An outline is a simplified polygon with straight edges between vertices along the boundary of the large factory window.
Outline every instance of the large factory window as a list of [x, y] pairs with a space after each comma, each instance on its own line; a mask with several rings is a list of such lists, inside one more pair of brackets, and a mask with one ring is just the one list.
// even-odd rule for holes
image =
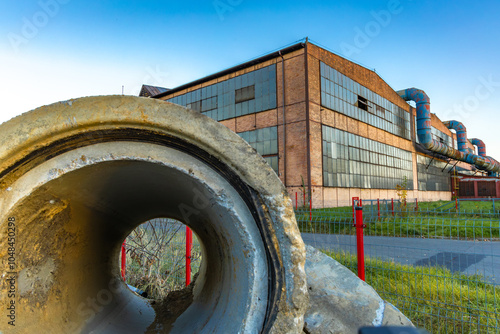
[[255, 86], [253, 85], [249, 86], [238, 89], [236, 89], [235, 94], [235, 103], [239, 103], [254, 99], [255, 97]]
[[418, 186], [418, 190], [427, 191], [451, 191], [451, 178], [447, 168], [447, 163], [442, 161], [420, 155], [417, 155], [417, 168]]
[[358, 108], [363, 110], [368, 111], [368, 107], [367, 100], [364, 98], [358, 95], [358, 99], [357, 106]]
[[[431, 134], [432, 138], [450, 147], [457, 149], [457, 140], [452, 137], [439, 130], [434, 127], [431, 127]], [[415, 127], [416, 130], [417, 128], [417, 124], [416, 117], [413, 116]], [[416, 139], [416, 143], [420, 143], [419, 139], [417, 134]]]
[[215, 97], [211, 97], [201, 101], [201, 112], [206, 112], [212, 110], [217, 109], [217, 98]]
[[219, 121], [240, 116], [276, 108], [276, 65], [271, 65], [206, 87], [205, 87], [168, 99], [167, 101], [181, 105], [200, 112], [215, 120]]
[[321, 105], [378, 128], [404, 138], [410, 139], [410, 114], [405, 110], [363, 86], [329, 66], [321, 62], [320, 64], [321, 80]]
[[278, 138], [277, 127], [271, 127], [238, 133], [241, 137], [245, 140], [264, 158], [278, 175]]
[[387, 189], [394, 189], [397, 184], [401, 184], [405, 176], [407, 177], [409, 189], [413, 189], [412, 157], [411, 152], [407, 151], [350, 133], [323, 125], [322, 130], [323, 154], [323, 185], [327, 187], [345, 187]]

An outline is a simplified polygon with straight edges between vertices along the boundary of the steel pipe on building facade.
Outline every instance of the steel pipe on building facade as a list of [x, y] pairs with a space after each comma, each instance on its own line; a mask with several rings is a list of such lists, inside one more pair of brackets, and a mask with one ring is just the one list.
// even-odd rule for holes
[[491, 173], [496, 173], [500, 172], [500, 163], [491, 157], [484, 157], [468, 152], [461, 151], [448, 146], [445, 144], [433, 139], [431, 133], [430, 99], [424, 91], [414, 88], [410, 88], [396, 92], [405, 100], [408, 101], [413, 101], [416, 103], [417, 125], [417, 135], [420, 142], [426, 149], [443, 155], [453, 159], [473, 164], [480, 169], [485, 170]]
[[[286, 167], [287, 166], [286, 161], [286, 128], [285, 107], [285, 99], [286, 95], [285, 90], [285, 60], [280, 50], [279, 53], [280, 58], [281, 56], [282, 62], [282, 100], [283, 106], [282, 104], [283, 130], [283, 183], [286, 187], [287, 186]], [[278, 164], [278, 168], [279, 170], [279, 166]]]
[[476, 146], [478, 150], [478, 155], [482, 157], [486, 157], [486, 147], [483, 141], [479, 139], [475, 138], [471, 138], [470, 140], [471, 144]]
[[444, 121], [443, 123], [448, 129], [452, 129], [455, 130], [457, 137], [458, 150], [461, 152], [466, 153], [470, 153], [469, 150], [467, 143], [467, 131], [465, 126], [460, 122], [455, 120], [451, 120], [449, 121]]

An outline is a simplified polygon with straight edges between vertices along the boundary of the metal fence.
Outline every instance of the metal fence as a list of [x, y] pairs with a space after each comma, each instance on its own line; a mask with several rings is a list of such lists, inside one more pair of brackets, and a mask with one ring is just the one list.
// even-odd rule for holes
[[[366, 280], [383, 298], [396, 306], [418, 326], [426, 328], [430, 333], [500, 333], [500, 328], [500, 266], [500, 205], [493, 200], [477, 202], [465, 201], [418, 203], [415, 199], [403, 205], [399, 200], [366, 200], [362, 201], [363, 212]], [[185, 225], [173, 220], [160, 219], [151, 221], [141, 226], [127, 238], [127, 282], [137, 287], [156, 286], [165, 293], [184, 287], [186, 279], [185, 273], [186, 241]], [[342, 207], [317, 209], [309, 207], [296, 207], [296, 218], [305, 242], [324, 251], [357, 274], [356, 232], [351, 200]], [[192, 274], [196, 273], [201, 260], [199, 243], [194, 235], [192, 257]]]
[[[426, 328], [430, 333], [500, 333], [500, 237], [500, 206], [492, 200], [479, 202], [465, 201], [417, 203], [416, 199], [403, 204], [398, 200], [362, 200], [364, 224], [364, 238], [366, 281], [386, 300], [392, 303], [410, 318], [417, 326]], [[356, 239], [352, 208], [350, 201], [345, 207], [317, 209], [308, 207], [296, 208], [296, 217], [305, 242], [326, 252], [357, 274]]]

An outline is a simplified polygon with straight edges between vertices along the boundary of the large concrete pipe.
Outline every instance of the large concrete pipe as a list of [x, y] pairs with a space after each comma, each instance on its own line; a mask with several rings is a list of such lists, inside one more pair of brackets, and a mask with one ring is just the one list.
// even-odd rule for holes
[[[109, 96], [84, 98], [58, 103], [31, 111], [0, 125], [0, 264], [2, 268], [0, 333], [13, 333], [301, 333], [308, 301], [304, 264], [305, 248], [296, 224], [291, 201], [276, 174], [250, 146], [230, 130], [206, 117], [182, 107], [156, 100], [136, 97]], [[194, 287], [179, 298], [153, 302], [133, 294], [121, 280], [117, 260], [122, 241], [138, 224], [156, 217], [168, 217], [182, 221], [194, 230], [202, 244], [203, 262]]]

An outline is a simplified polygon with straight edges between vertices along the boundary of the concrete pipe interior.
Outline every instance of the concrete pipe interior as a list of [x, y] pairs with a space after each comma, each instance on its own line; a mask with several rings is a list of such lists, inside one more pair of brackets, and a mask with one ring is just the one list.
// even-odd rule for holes
[[[77, 99], [38, 108], [0, 125], [0, 263], [3, 277], [0, 283], [0, 305], [14, 305], [14, 309], [15, 327], [0, 325], [3, 333], [224, 333], [301, 333], [308, 304], [305, 271], [305, 248], [296, 223], [291, 201], [276, 174], [250, 146], [226, 127], [196, 112], [171, 104], [151, 99], [117, 96], [102, 96]], [[200, 240], [203, 259], [197, 280], [191, 288], [167, 300], [153, 303], [131, 292], [121, 279], [118, 261], [121, 243], [130, 232], [141, 223], [157, 217], [176, 219], [191, 227]]]

